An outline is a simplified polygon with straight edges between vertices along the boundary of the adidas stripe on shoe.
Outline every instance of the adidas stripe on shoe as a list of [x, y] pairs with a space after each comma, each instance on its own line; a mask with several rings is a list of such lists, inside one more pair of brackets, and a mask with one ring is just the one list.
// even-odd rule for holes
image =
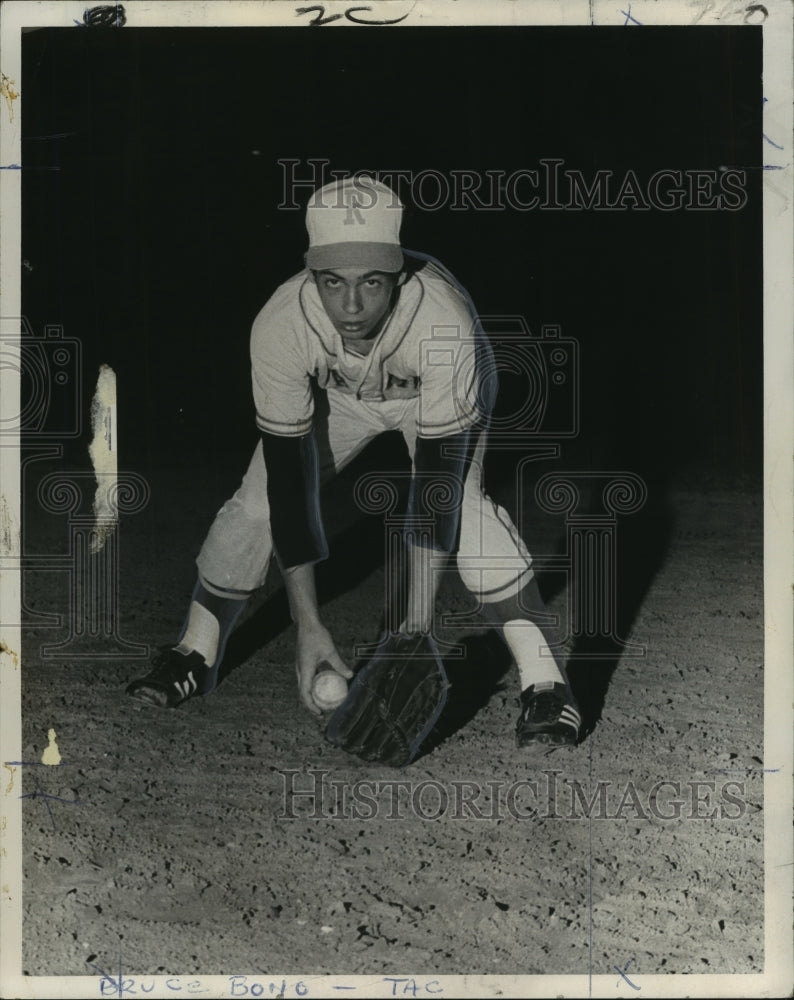
[[216, 687], [218, 667], [208, 668], [203, 657], [196, 651], [184, 651], [177, 646], [162, 648], [156, 655], [152, 662], [153, 669], [146, 675], [130, 683], [126, 689], [127, 694], [139, 701], [159, 707], [175, 707], [192, 697], [208, 694]]
[[516, 725], [517, 744], [520, 748], [535, 744], [552, 745], [572, 745], [577, 742], [581, 723], [581, 717], [576, 703], [565, 684], [554, 682], [542, 682], [528, 687], [520, 696], [521, 712]]

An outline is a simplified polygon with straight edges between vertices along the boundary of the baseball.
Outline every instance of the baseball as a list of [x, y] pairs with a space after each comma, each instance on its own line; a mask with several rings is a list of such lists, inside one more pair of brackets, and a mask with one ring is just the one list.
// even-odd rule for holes
[[325, 711], [329, 711], [338, 707], [347, 698], [348, 688], [346, 680], [334, 670], [324, 670], [316, 672], [312, 687], [312, 697], [318, 707]]

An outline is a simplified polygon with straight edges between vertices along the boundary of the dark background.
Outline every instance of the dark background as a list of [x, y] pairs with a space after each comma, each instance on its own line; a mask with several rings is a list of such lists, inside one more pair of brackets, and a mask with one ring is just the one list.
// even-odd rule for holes
[[[111, 364], [118, 376], [121, 467], [142, 471], [171, 462], [201, 471], [225, 465], [239, 473], [255, 440], [248, 360], [250, 321], [279, 282], [301, 268], [306, 241], [302, 211], [278, 211], [283, 172], [278, 159], [300, 159], [302, 176], [309, 176], [308, 157], [328, 159], [330, 170], [537, 170], [540, 158], [558, 157], [590, 179], [599, 168], [646, 177], [658, 169], [746, 169], [749, 202], [741, 211], [424, 211], [409, 204], [403, 229], [404, 245], [438, 256], [468, 288], [481, 313], [523, 315], [533, 331], [550, 322], [581, 344], [581, 432], [562, 449], [581, 468], [627, 468], [659, 481], [694, 473], [719, 480], [758, 475], [761, 461], [762, 365], [761, 211], [761, 28], [311, 28], [268, 29], [39, 29], [23, 35], [23, 309], [36, 335], [52, 322], [83, 344], [83, 424], [99, 363]], [[69, 460], [84, 462], [88, 434], [66, 446]]]

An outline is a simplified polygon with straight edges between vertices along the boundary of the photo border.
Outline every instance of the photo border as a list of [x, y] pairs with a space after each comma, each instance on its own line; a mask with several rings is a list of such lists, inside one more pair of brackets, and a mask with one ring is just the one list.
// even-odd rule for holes
[[[794, 700], [792, 567], [794, 416], [792, 385], [794, 366], [794, 192], [792, 188], [792, 4], [786, 0], [767, 0], [763, 3], [704, 0], [634, 0], [630, 3], [577, 0], [445, 0], [431, 3], [408, 0], [372, 0], [367, 5], [328, 0], [322, 6], [328, 16], [366, 7], [390, 20], [407, 15], [399, 26], [509, 25], [606, 26], [625, 25], [628, 30], [661, 25], [704, 26], [762, 24], [764, 48], [764, 161], [763, 206], [764, 244], [764, 568], [765, 603], [764, 784], [765, 973], [758, 975], [631, 975], [641, 994], [660, 997], [785, 995], [792, 990], [792, 704]], [[123, 994], [100, 989], [100, 976], [32, 977], [22, 976], [22, 829], [19, 769], [8, 762], [21, 761], [21, 627], [3, 624], [0, 637], [0, 749], [3, 765], [0, 871], [0, 937], [3, 941], [0, 992], [4, 997], [75, 997]], [[21, 317], [20, 284], [21, 117], [25, 99], [12, 88], [21, 78], [20, 34], [24, 27], [77, 25], [84, 19], [84, 4], [23, 1], [3, 4], [0, 13], [0, 62], [7, 86], [0, 109], [0, 282], [3, 317]], [[259, 2], [152, 3], [133, 0], [124, 4], [127, 27], [294, 26], [300, 4], [282, 0]], [[460, 996], [623, 996], [614, 975], [582, 975], [555, 976], [437, 976], [445, 994]], [[0, 448], [0, 484], [2, 488], [2, 557], [8, 567], [21, 558], [20, 442], [7, 434]], [[285, 977], [292, 984], [303, 979], [312, 997], [337, 995], [340, 987], [353, 987], [371, 997], [395, 995], [382, 976], [302, 976]], [[229, 997], [229, 976], [183, 977], [147, 976], [156, 986], [149, 996], [170, 996], [177, 992]], [[21, 572], [5, 572], [0, 590], [0, 621], [20, 622]], [[18, 372], [0, 368], [0, 421], [19, 412], [20, 390]], [[365, 30], [343, 16], [327, 26], [326, 30]]]

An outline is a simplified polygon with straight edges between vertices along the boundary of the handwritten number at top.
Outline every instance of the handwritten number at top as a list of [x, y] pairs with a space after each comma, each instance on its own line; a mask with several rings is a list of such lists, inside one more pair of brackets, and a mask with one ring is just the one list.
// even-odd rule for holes
[[301, 15], [315, 13], [316, 17], [309, 21], [309, 26], [322, 26], [338, 20], [344, 17], [353, 23], [363, 25], [387, 25], [396, 24], [408, 18], [408, 12], [399, 18], [378, 20], [372, 20], [355, 16], [357, 13], [373, 11], [370, 6], [351, 6], [343, 13], [325, 15], [325, 6], [320, 4], [303, 7], [296, 7], [296, 14]]

